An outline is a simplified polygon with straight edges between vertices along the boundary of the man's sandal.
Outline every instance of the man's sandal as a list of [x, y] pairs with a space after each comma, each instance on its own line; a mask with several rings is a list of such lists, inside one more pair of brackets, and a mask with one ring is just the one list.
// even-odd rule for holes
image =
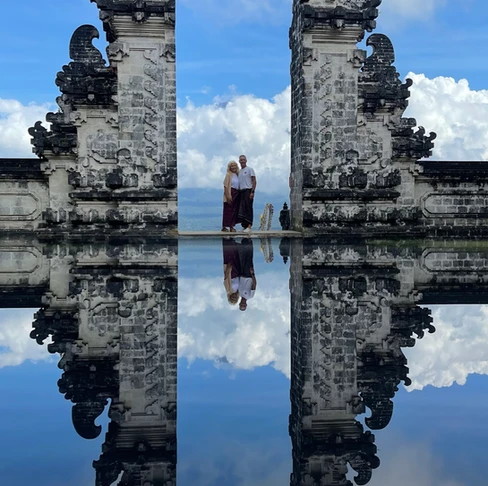
[[226, 228], [224, 226], [221, 230], [221, 232], [228, 232], [230, 231]]

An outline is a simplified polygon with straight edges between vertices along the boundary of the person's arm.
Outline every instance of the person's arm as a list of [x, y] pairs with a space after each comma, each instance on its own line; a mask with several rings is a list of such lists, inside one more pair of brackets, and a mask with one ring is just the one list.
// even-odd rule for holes
[[254, 291], [256, 290], [257, 284], [257, 283], [255, 275], [254, 270], [255, 269], [251, 268], [251, 275], [252, 279], [251, 290]]
[[229, 203], [233, 202], [232, 201], [232, 196], [230, 187], [228, 188], [226, 188], [226, 201]]
[[251, 194], [251, 198], [254, 198], [254, 195], [257, 183], [256, 178], [255, 176], [251, 176], [252, 187]]
[[228, 179], [227, 176], [226, 179], [224, 181], [224, 194], [225, 202], [230, 203], [232, 202], [231, 183]]

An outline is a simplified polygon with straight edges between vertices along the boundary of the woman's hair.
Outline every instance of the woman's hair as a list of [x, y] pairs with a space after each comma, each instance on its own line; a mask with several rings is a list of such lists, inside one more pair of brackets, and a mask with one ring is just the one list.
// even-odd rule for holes
[[233, 305], [237, 304], [239, 298], [239, 294], [238, 291], [230, 294], [227, 294], [228, 303], [231, 305]]
[[230, 166], [233, 164], [235, 164], [237, 168], [237, 172], [236, 172], [238, 175], [239, 171], [239, 167], [236, 161], [232, 160], [228, 163], [227, 168], [227, 172], [230, 173], [231, 173]]

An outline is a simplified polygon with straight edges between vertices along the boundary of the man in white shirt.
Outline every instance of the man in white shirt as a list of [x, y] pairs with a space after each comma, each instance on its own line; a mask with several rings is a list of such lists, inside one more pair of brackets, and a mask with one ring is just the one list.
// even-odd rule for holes
[[241, 155], [239, 158], [241, 169], [239, 173], [239, 185], [240, 203], [238, 216], [238, 220], [241, 224], [245, 233], [250, 233], [253, 222], [253, 204], [256, 186], [256, 178], [254, 170], [251, 167], [247, 166], [247, 159], [245, 155]]
[[239, 309], [244, 312], [247, 308], [247, 301], [254, 297], [257, 283], [253, 265], [253, 244], [251, 238], [243, 238], [243, 239], [238, 248], [240, 265], [239, 286], [238, 291], [241, 298], [239, 305]]

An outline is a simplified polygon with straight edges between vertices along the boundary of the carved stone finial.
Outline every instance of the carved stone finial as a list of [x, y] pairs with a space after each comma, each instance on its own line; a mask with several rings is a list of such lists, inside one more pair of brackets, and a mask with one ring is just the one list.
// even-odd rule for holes
[[409, 88], [412, 84], [411, 80], [407, 80], [403, 84], [399, 78], [399, 74], [393, 64], [395, 60], [395, 55], [393, 46], [391, 41], [386, 35], [374, 33], [367, 40], [367, 45], [373, 48], [373, 52], [365, 61], [361, 70], [359, 78], [361, 96], [363, 100], [362, 110], [366, 113], [373, 113], [380, 109], [384, 109], [390, 112], [392, 112], [398, 109], [402, 112], [407, 108], [408, 104], [407, 100], [410, 95]]
[[31, 143], [33, 146], [33, 151], [40, 159], [45, 159], [45, 151], [54, 153], [56, 155], [68, 155], [76, 153], [77, 141], [76, 127], [72, 127], [68, 124], [62, 123], [63, 113], [49, 113], [46, 118], [48, 122], [53, 122], [50, 131], [43, 127], [41, 121], [36, 122], [34, 126], [28, 129], [28, 133], [32, 136]]
[[99, 38], [99, 32], [93, 25], [83, 25], [76, 29], [72, 36], [70, 43], [70, 57], [73, 61], [88, 64], [105, 64], [99, 50], [94, 47], [92, 41]]
[[57, 74], [56, 83], [63, 95], [63, 103], [67, 105], [76, 105], [89, 104], [104, 105], [111, 104], [113, 97], [116, 93], [116, 72], [111, 68], [106, 66], [100, 51], [94, 47], [92, 42], [95, 38], [99, 38], [99, 31], [91, 25], [83, 25], [74, 32], [70, 44], [70, 57], [74, 60], [68, 65], [63, 67], [62, 71]]

